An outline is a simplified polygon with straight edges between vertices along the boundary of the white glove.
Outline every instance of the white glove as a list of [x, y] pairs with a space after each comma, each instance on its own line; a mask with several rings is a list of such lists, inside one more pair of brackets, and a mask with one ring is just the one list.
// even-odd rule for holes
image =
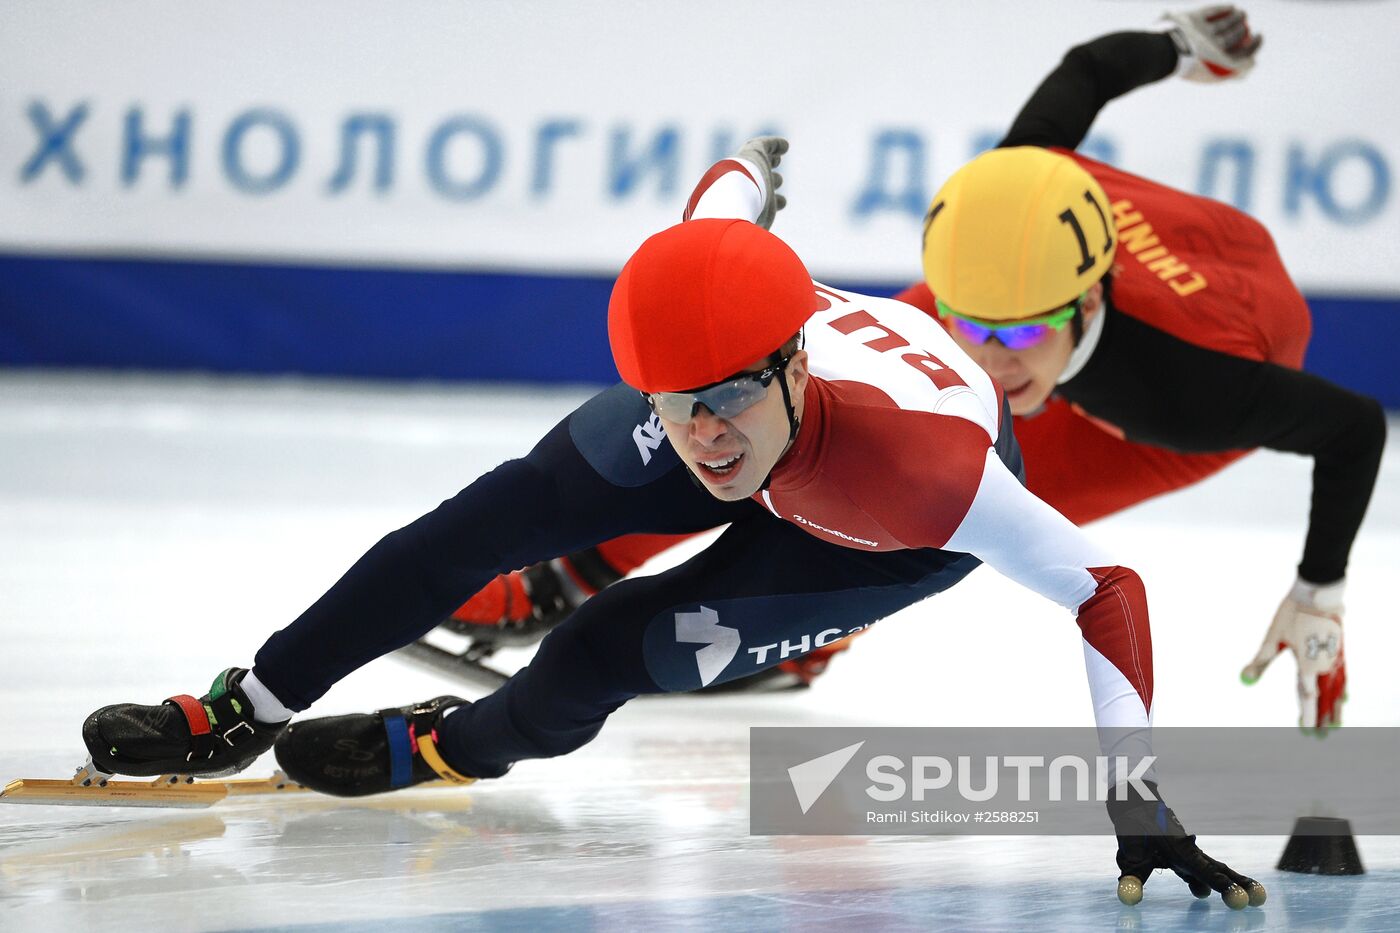
[[1340, 725], [1341, 706], [1345, 699], [1346, 672], [1344, 655], [1342, 622], [1344, 610], [1342, 599], [1345, 581], [1319, 586], [1299, 579], [1279, 608], [1255, 658], [1241, 672], [1241, 679], [1247, 684], [1255, 683], [1271, 661], [1286, 647], [1292, 652], [1297, 663], [1297, 690], [1301, 708], [1299, 725], [1305, 728], [1324, 728]]
[[755, 222], [765, 229], [770, 229], [777, 212], [786, 206], [786, 198], [777, 192], [783, 182], [782, 176], [773, 170], [779, 165], [782, 156], [790, 148], [787, 140], [777, 135], [751, 138], [740, 147], [737, 156], [756, 167], [763, 177], [765, 200], [762, 210]]
[[1252, 34], [1244, 11], [1229, 5], [1216, 5], [1189, 12], [1163, 14], [1163, 18], [1175, 24], [1168, 32], [1177, 47], [1180, 57], [1177, 73], [1188, 80], [1203, 82], [1214, 82], [1242, 76], [1254, 66], [1254, 57], [1262, 43], [1262, 35]]

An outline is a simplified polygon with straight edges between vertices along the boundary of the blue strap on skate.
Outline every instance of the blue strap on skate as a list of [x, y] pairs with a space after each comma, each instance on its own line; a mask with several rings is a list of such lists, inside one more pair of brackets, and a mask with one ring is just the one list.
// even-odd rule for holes
[[390, 784], [393, 789], [410, 785], [412, 777], [412, 745], [407, 722], [403, 716], [384, 713], [383, 722], [387, 733], [390, 756]]

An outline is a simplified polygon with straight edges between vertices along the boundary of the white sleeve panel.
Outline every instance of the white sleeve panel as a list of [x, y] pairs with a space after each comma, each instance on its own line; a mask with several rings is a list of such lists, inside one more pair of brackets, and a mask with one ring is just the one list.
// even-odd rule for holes
[[704, 177], [693, 193], [686, 220], [713, 218], [747, 220], [755, 223], [762, 212], [766, 197], [762, 172], [748, 160], [731, 157], [716, 164]]
[[1074, 611], [1097, 590], [1097, 583], [1086, 568], [1108, 566], [1114, 563], [1078, 527], [1026, 489], [1006, 467], [993, 449], [987, 451], [982, 479], [969, 511], [944, 548], [973, 554], [1009, 578]]
[[[985, 459], [983, 477], [971, 507], [945, 548], [974, 554], [1005, 575], [1064, 606], [1077, 615], [1095, 718], [1105, 750], [1135, 758], [1151, 746], [1147, 733], [1138, 731], [1150, 728], [1152, 661], [1145, 595], [1135, 574], [1118, 566], [1078, 528], [1020, 484], [991, 449]], [[1125, 730], [1133, 736], [1125, 744]]]

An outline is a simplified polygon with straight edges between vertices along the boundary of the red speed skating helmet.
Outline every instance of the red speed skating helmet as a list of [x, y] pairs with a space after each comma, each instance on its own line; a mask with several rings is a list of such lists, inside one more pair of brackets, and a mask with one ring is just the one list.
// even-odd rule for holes
[[769, 356], [798, 331], [819, 305], [809, 273], [795, 253], [775, 235], [750, 222], [730, 219], [701, 219], [678, 224], [647, 239], [625, 265], [613, 288], [607, 318], [613, 359], [624, 382], [646, 393], [683, 391], [714, 384]]

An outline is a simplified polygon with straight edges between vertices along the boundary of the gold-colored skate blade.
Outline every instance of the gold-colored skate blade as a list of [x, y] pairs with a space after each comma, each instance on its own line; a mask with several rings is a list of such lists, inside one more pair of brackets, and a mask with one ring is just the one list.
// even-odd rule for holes
[[[111, 780], [83, 783], [85, 772], [81, 770], [76, 778], [67, 780], [39, 779], [21, 779], [10, 782], [0, 793], [0, 803], [105, 807], [188, 808], [207, 808], [231, 796], [314, 794], [312, 790], [292, 781], [280, 770], [265, 778], [197, 779], [179, 775], [163, 775], [150, 780]], [[413, 790], [459, 787], [463, 784], [441, 781], [424, 782]]]
[[84, 783], [79, 780], [21, 779], [10, 782], [0, 793], [0, 803], [51, 805], [150, 807], [163, 808], [206, 808], [231, 796], [308, 793], [309, 789], [288, 779], [281, 771], [269, 777], [201, 780], [179, 775], [164, 775], [148, 780], [112, 780]]

